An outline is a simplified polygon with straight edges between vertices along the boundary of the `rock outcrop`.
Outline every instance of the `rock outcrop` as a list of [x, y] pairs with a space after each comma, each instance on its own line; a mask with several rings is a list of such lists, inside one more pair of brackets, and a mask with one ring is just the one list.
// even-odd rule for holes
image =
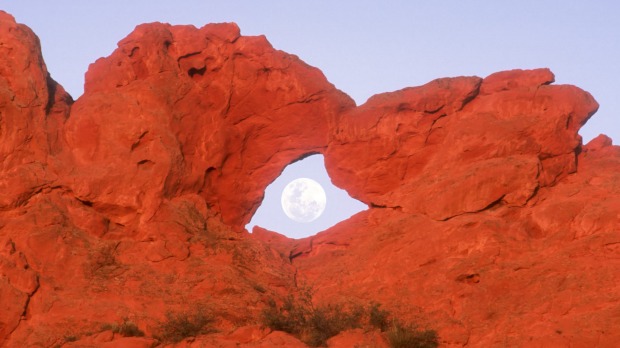
[[[299, 291], [303, 284], [313, 284], [315, 303], [380, 303], [397, 318], [437, 330], [441, 346], [510, 347], [614, 347], [620, 339], [616, 329], [620, 314], [620, 148], [603, 134], [584, 146], [577, 132], [599, 106], [590, 95], [575, 86], [553, 85], [554, 76], [548, 69], [500, 72], [487, 77], [442, 78], [422, 86], [374, 96], [360, 107], [329, 83], [318, 69], [308, 66], [297, 57], [272, 48], [265, 38], [241, 36], [235, 24], [211, 24], [200, 28], [153, 23], [138, 26], [111, 55], [92, 64], [86, 74], [85, 94], [75, 101], [51, 77], [43, 61], [37, 36], [6, 13], [0, 13], [0, 310], [0, 346], [150, 347], [175, 341], [165, 327], [180, 317], [211, 325], [176, 344], [181, 347], [305, 347], [299, 337], [261, 327], [263, 309]], [[313, 153], [323, 153], [331, 180], [371, 208], [313, 237], [296, 241], [258, 227], [253, 235], [243, 229], [262, 200], [265, 188], [288, 164]], [[327, 341], [328, 347], [387, 346], [385, 335], [378, 330], [348, 330]]]
[[435, 80], [423, 86], [375, 96], [362, 106], [346, 113], [342, 116], [326, 154], [327, 167], [337, 185], [349, 188], [353, 196], [374, 206], [402, 208], [404, 212], [423, 214], [437, 220], [446, 220], [458, 215], [480, 211], [498, 203], [522, 207], [540, 188], [552, 185], [565, 176], [576, 171], [576, 154], [582, 142], [576, 132], [599, 106], [590, 95], [572, 86], [553, 86], [554, 76], [548, 69], [531, 71], [513, 71], [497, 73], [486, 78], [464, 77]]
[[212, 24], [199, 29], [189, 26], [151, 24], [138, 26], [134, 32], [119, 43], [119, 48], [109, 57], [96, 61], [86, 74], [85, 93], [73, 106], [72, 113], [64, 128], [68, 151], [75, 166], [65, 175], [77, 198], [91, 203], [95, 209], [106, 212], [114, 223], [125, 225], [137, 225], [152, 218], [162, 200], [188, 193], [202, 195], [207, 204], [220, 214], [224, 222], [237, 228], [246, 225], [262, 199], [265, 186], [274, 180], [286, 165], [309, 153], [321, 152], [325, 147], [330, 128], [341, 109], [354, 107], [353, 102], [329, 83], [318, 69], [306, 65], [296, 57], [273, 49], [264, 37], [243, 37], [235, 24]]

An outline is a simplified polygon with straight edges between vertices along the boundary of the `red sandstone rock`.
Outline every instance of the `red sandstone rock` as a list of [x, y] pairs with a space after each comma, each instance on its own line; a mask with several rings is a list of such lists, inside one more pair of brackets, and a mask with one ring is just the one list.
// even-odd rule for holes
[[361, 329], [353, 329], [355, 330], [350, 330], [333, 337], [327, 341], [327, 348], [345, 348], [358, 346], [361, 347], [388, 348], [389, 346], [385, 338], [377, 331], [366, 332]]
[[552, 185], [560, 178], [576, 170], [575, 153], [579, 148], [581, 139], [577, 134], [578, 129], [599, 107], [589, 94], [571, 86], [547, 86], [554, 76], [547, 70], [533, 71], [515, 71], [495, 74], [484, 80], [465, 77], [450, 79], [439, 79], [421, 87], [394, 92], [371, 98], [366, 104], [343, 115], [334, 133], [326, 155], [326, 165], [335, 184], [346, 187], [352, 196], [375, 206], [402, 207], [405, 212], [422, 213], [441, 221], [461, 214], [479, 211], [497, 203], [523, 206], [539, 188]]
[[276, 178], [284, 166], [306, 154], [321, 151], [327, 144], [328, 127], [340, 109], [353, 106], [352, 101], [327, 82], [319, 70], [308, 66], [295, 57], [273, 49], [264, 37], [242, 37], [234, 24], [211, 24], [199, 29], [189, 26], [172, 26], [158, 23], [138, 26], [134, 32], [119, 43], [119, 47], [110, 57], [100, 59], [91, 66], [86, 76], [85, 93], [72, 108], [72, 115], [65, 127], [65, 138], [76, 167], [66, 174], [66, 183], [81, 200], [90, 202], [97, 211], [105, 212], [115, 224], [138, 225], [151, 219], [162, 200], [187, 193], [199, 193], [213, 210], [221, 213], [224, 222], [239, 228], [246, 224], [262, 199], [264, 187]]
[[[466, 77], [439, 79], [425, 85], [378, 95], [359, 107], [327, 81], [319, 70], [308, 66], [296, 57], [273, 49], [264, 37], [243, 37], [234, 24], [214, 24], [199, 28], [154, 23], [137, 27], [109, 57], [98, 60], [88, 70], [84, 95], [75, 103], [48, 75], [35, 34], [5, 13], [0, 17], [0, 112], [0, 346], [147, 347], [160, 344], [181, 347], [305, 347], [297, 337], [261, 327], [261, 313], [271, 299], [279, 303], [306, 284], [314, 285], [314, 305], [354, 301], [364, 306], [377, 301], [398, 320], [437, 330], [442, 346], [516, 347], [533, 346], [615, 347], [620, 338], [616, 329], [620, 304], [620, 148], [602, 135], [583, 147], [577, 131], [597, 109], [595, 99], [577, 87], [552, 85], [554, 77], [548, 69], [503, 71], [484, 78]], [[242, 230], [262, 198], [264, 189], [290, 162], [313, 152], [323, 152], [332, 181], [373, 207], [313, 237], [295, 241], [258, 227], [251, 235]], [[158, 340], [171, 317], [191, 318], [200, 314], [212, 316], [215, 333], [198, 333], [175, 344]], [[386, 333], [366, 329], [345, 331], [327, 341], [328, 347], [386, 346]], [[108, 328], [126, 321], [133, 322], [145, 337], [124, 337]]]
[[55, 172], [46, 169], [49, 152], [57, 149], [57, 128], [66, 116], [71, 99], [57, 83], [49, 76], [41, 55], [39, 40], [28, 27], [15, 23], [13, 17], [0, 11], [0, 31], [2, 47], [0, 51], [0, 105], [1, 111], [0, 120], [0, 210], [11, 209], [24, 204], [34, 194], [56, 179]]

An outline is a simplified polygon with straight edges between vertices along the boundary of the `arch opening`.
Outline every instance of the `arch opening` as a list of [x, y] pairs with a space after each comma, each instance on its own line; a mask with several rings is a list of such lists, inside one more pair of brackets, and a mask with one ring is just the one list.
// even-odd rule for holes
[[[324, 165], [324, 156], [320, 154], [313, 154], [293, 162], [286, 167], [278, 178], [273, 181], [266, 189], [263, 201], [245, 228], [251, 232], [255, 226], [279, 233], [290, 238], [297, 239], [308, 237], [325, 230], [359, 212], [368, 209], [367, 205], [349, 196], [347, 192], [333, 185]], [[288, 216], [283, 205], [290, 204], [290, 199], [282, 198], [283, 193], [289, 184], [299, 178], [307, 178], [317, 183], [323, 188], [325, 195], [325, 202], [324, 209], [320, 215], [311, 221], [300, 222]], [[290, 187], [286, 192], [290, 192]]]

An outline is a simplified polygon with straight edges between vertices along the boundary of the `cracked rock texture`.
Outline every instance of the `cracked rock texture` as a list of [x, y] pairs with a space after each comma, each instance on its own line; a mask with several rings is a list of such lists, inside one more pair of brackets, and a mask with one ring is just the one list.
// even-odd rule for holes
[[[620, 335], [620, 149], [604, 134], [583, 146], [577, 131], [599, 107], [591, 95], [572, 85], [553, 85], [554, 75], [547, 69], [505, 71], [486, 77], [442, 78], [417, 87], [376, 95], [360, 106], [328, 82], [321, 72], [295, 56], [273, 49], [265, 38], [241, 36], [235, 24], [210, 24], [200, 28], [153, 23], [138, 26], [109, 57], [94, 62], [86, 73], [85, 94], [75, 101], [48, 74], [35, 33], [0, 11], [0, 335], [0, 347], [150, 347], [167, 344], [160, 337], [167, 316], [207, 312], [214, 316], [213, 331], [177, 343], [177, 347], [306, 347], [297, 337], [260, 327], [261, 312], [273, 298], [277, 303], [311, 283], [316, 304], [379, 302], [397, 318], [437, 330], [442, 347], [616, 347]], [[331, 180], [370, 208], [315, 236], [296, 241], [257, 227], [252, 235], [243, 229], [262, 200], [265, 188], [290, 163], [315, 153], [323, 153]], [[358, 329], [341, 333], [328, 341], [328, 347], [387, 346], [385, 333]], [[144, 333], [144, 337], [124, 337], [110, 328], [130, 320]]]

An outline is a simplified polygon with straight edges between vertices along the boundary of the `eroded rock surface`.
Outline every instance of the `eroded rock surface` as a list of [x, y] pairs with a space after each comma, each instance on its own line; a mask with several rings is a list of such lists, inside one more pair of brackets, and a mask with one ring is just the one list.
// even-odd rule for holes
[[339, 123], [326, 154], [326, 165], [336, 184], [348, 188], [353, 196], [369, 204], [384, 207], [401, 207], [406, 213], [421, 213], [437, 220], [445, 220], [461, 214], [477, 212], [497, 203], [523, 207], [539, 188], [555, 184], [561, 178], [576, 171], [576, 152], [580, 150], [581, 139], [576, 132], [597, 109], [598, 105], [590, 95], [575, 87], [549, 85], [555, 78], [547, 68], [533, 71], [513, 71], [497, 73], [486, 78], [466, 77], [438, 79], [423, 86], [375, 96], [365, 104], [344, 114]]
[[341, 109], [353, 107], [353, 101], [328, 83], [320, 71], [307, 65], [294, 56], [273, 49], [264, 37], [243, 37], [235, 24], [211, 24], [199, 29], [189, 26], [173, 26], [161, 24], [139, 25], [135, 31], [119, 43], [119, 47], [110, 57], [101, 59], [93, 64], [86, 75], [85, 92], [72, 108], [72, 115], [65, 125], [65, 138], [76, 167], [65, 175], [77, 197], [112, 217], [113, 222], [126, 225], [147, 221], [152, 217], [162, 200], [188, 193], [200, 193], [210, 207], [221, 214], [224, 221], [231, 226], [240, 227], [246, 224], [262, 199], [265, 186], [277, 177], [285, 165], [310, 153], [320, 152], [326, 147], [330, 124]]
[[[329, 83], [318, 69], [308, 66], [295, 56], [273, 49], [264, 37], [243, 37], [235, 24], [211, 24], [201, 28], [153, 23], [138, 26], [110, 56], [93, 63], [86, 74], [85, 93], [75, 103], [51, 77], [43, 61], [37, 36], [6, 13], [0, 13], [0, 312], [0, 346], [149, 347], [174, 343], [165, 331], [172, 318], [210, 318], [209, 327], [175, 343], [180, 347], [305, 347], [300, 338], [261, 326], [262, 310], [274, 299], [278, 304], [307, 284], [313, 284], [316, 305], [343, 302], [380, 303], [397, 318], [437, 330], [442, 346], [506, 347], [517, 346], [614, 347], [620, 338], [616, 328], [620, 317], [620, 149], [603, 135], [583, 146], [577, 131], [598, 108], [591, 95], [574, 86], [553, 85], [554, 76], [548, 69], [500, 72], [487, 77], [442, 78], [421, 86], [373, 96], [361, 107]], [[372, 207], [313, 237], [295, 241], [258, 227], [252, 235], [242, 229], [260, 203], [266, 186], [291, 162], [313, 153], [323, 153], [333, 182]], [[387, 346], [386, 335], [378, 330], [346, 330], [326, 342], [329, 347]], [[118, 327], [129, 323], [144, 336], [127, 338]]]

